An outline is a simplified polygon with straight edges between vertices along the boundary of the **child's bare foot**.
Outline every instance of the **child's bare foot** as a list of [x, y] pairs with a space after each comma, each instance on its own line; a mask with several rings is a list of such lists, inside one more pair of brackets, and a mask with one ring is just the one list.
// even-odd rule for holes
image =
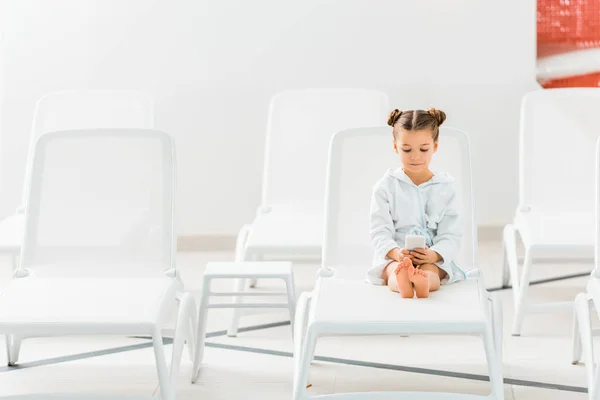
[[409, 278], [409, 269], [414, 269], [412, 262], [408, 257], [405, 257], [399, 264], [394, 272], [395, 272], [398, 288], [399, 292], [403, 298], [414, 298], [414, 293], [413, 285]]
[[417, 298], [427, 298], [429, 295], [429, 281], [428, 277], [427, 272], [421, 270], [413, 267], [408, 269], [408, 278], [414, 285], [415, 290]]

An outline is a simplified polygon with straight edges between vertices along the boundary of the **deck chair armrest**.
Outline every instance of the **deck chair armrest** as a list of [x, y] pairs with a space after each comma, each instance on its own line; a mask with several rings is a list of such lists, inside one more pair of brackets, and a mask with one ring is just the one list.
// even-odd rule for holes
[[31, 276], [33, 273], [33, 271], [23, 268], [16, 268], [13, 273], [13, 277], [17, 279], [21, 278], [25, 278]]
[[482, 274], [480, 269], [476, 267], [466, 271], [465, 270], [466, 278], [467, 279], [477, 279], [482, 278]]
[[174, 268], [170, 268], [168, 269], [163, 271], [164, 275], [170, 278], [174, 278], [178, 277], [178, 274], [176, 269]]
[[268, 205], [260, 205], [257, 209], [256, 215], [260, 215], [269, 213], [272, 209], [272, 207]]
[[318, 269], [316, 274], [317, 278], [326, 278], [334, 276], [336, 272], [336, 270], [332, 268], [322, 265], [320, 265], [322, 266]]

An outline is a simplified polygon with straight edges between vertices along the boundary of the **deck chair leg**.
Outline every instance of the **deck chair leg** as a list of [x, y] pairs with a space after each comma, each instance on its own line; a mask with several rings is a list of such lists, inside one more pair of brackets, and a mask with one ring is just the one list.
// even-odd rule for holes
[[6, 347], [7, 361], [8, 366], [13, 366], [17, 364], [20, 352], [21, 345], [22, 341], [22, 336], [11, 334], [5, 334]]
[[206, 331], [208, 311], [210, 286], [210, 281], [205, 280], [204, 282], [202, 295], [198, 309], [198, 315], [196, 333], [195, 350], [195, 354], [193, 358], [193, 365], [191, 383], [195, 383], [197, 380], [199, 375], [204, 353], [205, 347]]
[[[235, 254], [235, 261], [238, 262], [246, 261], [246, 243], [250, 234], [252, 229], [250, 224], [245, 224], [241, 229], [237, 236]], [[257, 280], [253, 278], [248, 280], [249, 288], [254, 288], [257, 284]]]
[[290, 320], [292, 335], [293, 336], [295, 331], [294, 327], [295, 323], [296, 299], [295, 292], [295, 285], [292, 273], [285, 281], [289, 314], [290, 312]]
[[309, 371], [312, 359], [313, 359], [317, 341], [317, 336], [313, 330], [309, 329], [306, 336], [302, 350], [299, 355], [299, 359], [294, 372], [293, 393], [293, 400], [301, 400], [306, 398], [306, 387], [308, 383]]
[[494, 335], [492, 327], [488, 326], [483, 336], [484, 345], [487, 358], [491, 389], [491, 398], [498, 400], [504, 400], [504, 392], [502, 372], [501, 362], [497, 353], [497, 345], [495, 345]]
[[18, 361], [23, 337], [19, 335], [13, 335], [12, 341], [11, 358], [15, 365]]
[[513, 336], [520, 336], [523, 322], [527, 309], [527, 292], [528, 292], [532, 263], [532, 256], [530, 248], [526, 249], [524, 264], [521, 278], [519, 286], [517, 291], [513, 283], [513, 290], [515, 306], [515, 313], [512, 332]]
[[187, 320], [188, 324], [187, 331], [187, 336], [188, 354], [191, 361], [194, 362], [195, 353], [196, 337], [196, 330], [198, 327], [198, 314], [195, 302], [191, 296], [191, 301], [189, 307], [191, 315], [189, 319]]
[[519, 289], [518, 278], [518, 262], [516, 246], [516, 235], [514, 227], [509, 224], [503, 229], [503, 258], [502, 287], [508, 287], [511, 283], [514, 291]]
[[158, 375], [161, 399], [166, 400], [175, 400], [175, 394], [168, 368], [166, 359], [162, 336], [159, 328], [153, 334], [153, 344], [155, 355], [156, 366]]
[[[584, 293], [581, 293], [577, 295], [575, 302], [575, 325], [574, 330], [577, 330], [579, 334], [579, 350], [585, 364], [588, 386], [589, 388], [593, 384], [595, 364], [594, 362], [592, 333], [589, 306], [589, 301]], [[574, 355], [574, 362], [575, 360], [575, 353]], [[574, 342], [577, 340], [575, 337]]]
[[310, 294], [304, 291], [300, 296], [297, 302], [295, 316], [293, 339], [294, 343], [294, 351], [293, 355], [295, 368], [300, 369], [300, 362], [306, 331], [308, 319], [308, 312], [310, 304]]
[[507, 259], [508, 259], [506, 246], [504, 246], [503, 253], [502, 275], [502, 288], [508, 288], [510, 285], [510, 277], [511, 277], [509, 264]]
[[502, 303], [497, 296], [490, 296], [492, 304], [493, 331], [495, 348], [497, 358], [499, 363], [500, 369], [502, 372], [503, 362], [503, 314]]
[[[256, 287], [258, 284], [258, 280], [255, 278], [252, 278], [248, 279], [248, 288], [256, 288]], [[255, 255], [253, 258], [254, 261], [261, 261], [264, 259], [262, 255]]]
[[572, 364], [575, 365], [579, 363], [582, 359], [582, 342], [580, 334], [579, 322], [579, 318], [577, 310], [577, 300], [574, 306], [573, 318], [572, 341]]
[[193, 345], [195, 338], [194, 336], [190, 337], [190, 330], [191, 322], [196, 312], [193, 299], [189, 293], [186, 293], [181, 296], [173, 341], [172, 349], [171, 366], [170, 370], [171, 380], [174, 382], [179, 373], [182, 356], [186, 340], [189, 348], [193, 348]]
[[593, 400], [600, 400], [600, 390], [599, 392], [598, 387], [600, 380], [600, 368], [595, 368], [595, 372], [593, 375], [593, 380], [588, 383], [588, 388], [589, 398]]
[[[243, 312], [243, 309], [239, 308], [232, 308], [231, 321], [227, 334], [230, 337], [236, 337], [238, 332], [239, 322]], [[248, 255], [244, 252], [245, 238], [241, 232], [238, 238], [238, 243], [236, 246], [236, 261], [241, 262], [246, 261]], [[249, 282], [251, 287], [256, 287], [256, 279], [239, 279], [235, 281], [234, 292], [242, 292], [246, 290], [246, 286]], [[240, 296], [234, 296], [233, 301], [234, 304], [239, 304], [243, 302], [244, 298]], [[255, 256], [250, 258], [255, 261], [259, 261], [259, 257], [255, 255]], [[247, 230], [246, 226], [244, 229]]]
[[[240, 308], [233, 308], [232, 313], [231, 322], [227, 334], [230, 337], [236, 337], [238, 332], [240, 317], [241, 319], [242, 309]], [[236, 279], [234, 291], [237, 292], [241, 292], [245, 291], [247, 279]], [[233, 300], [233, 304], [240, 304], [243, 300], [241, 296], [235, 296]]]
[[[572, 364], [574, 365], [583, 360], [583, 335], [586, 335], [581, 331], [588, 328], [592, 337], [593, 335], [593, 331], [591, 331], [591, 324], [589, 307], [587, 310], [578, 304], [581, 302], [580, 297], [586, 298], [586, 294], [581, 293], [576, 296], [574, 303], [573, 318], [573, 326], [572, 333], [573, 345]], [[589, 300], [585, 300], [590, 307], [591, 304], [591, 299]]]

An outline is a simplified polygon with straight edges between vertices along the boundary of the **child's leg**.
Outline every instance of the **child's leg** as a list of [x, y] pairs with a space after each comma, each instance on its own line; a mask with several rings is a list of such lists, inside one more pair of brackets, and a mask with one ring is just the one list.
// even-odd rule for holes
[[441, 279], [445, 278], [446, 272], [434, 264], [424, 264], [420, 266], [419, 265], [419, 269], [427, 273], [427, 277], [429, 282], [429, 291], [435, 291], [439, 290], [441, 283]]
[[404, 261], [402, 263], [394, 262], [388, 264], [384, 270], [383, 275], [384, 280], [387, 282], [387, 285], [392, 291], [399, 292], [403, 298], [410, 298], [414, 297], [414, 290], [408, 276], [408, 268], [413, 266], [411, 260], [407, 258], [408, 262]]
[[414, 284], [415, 291], [417, 298], [425, 298], [429, 297], [430, 289], [430, 281], [428, 276], [428, 272], [421, 270], [419, 266], [419, 269], [415, 268], [410, 268], [408, 272], [409, 280]]

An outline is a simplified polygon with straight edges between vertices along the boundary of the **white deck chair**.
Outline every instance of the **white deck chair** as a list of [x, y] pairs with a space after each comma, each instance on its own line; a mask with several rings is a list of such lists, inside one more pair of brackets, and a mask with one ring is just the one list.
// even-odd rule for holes
[[[344, 129], [380, 125], [386, 121], [386, 115], [390, 112], [387, 95], [378, 91], [359, 89], [307, 89], [279, 93], [271, 100], [268, 117], [261, 205], [252, 224], [244, 226], [238, 234], [238, 246], [244, 252], [236, 258], [243, 261], [272, 259], [319, 261], [322, 252], [325, 178], [328, 145], [333, 134]], [[238, 307], [234, 312], [228, 336], [236, 336], [238, 324], [242, 312]], [[236, 284], [236, 292], [244, 289], [245, 281]], [[250, 280], [250, 286], [254, 287], [257, 280]], [[236, 302], [242, 301], [237, 297]]]
[[[94, 91], [66, 91], [51, 93], [44, 96], [37, 102], [29, 139], [28, 156], [26, 163], [25, 182], [28, 178], [30, 161], [35, 141], [40, 135], [46, 132], [73, 129], [104, 128], [143, 128], [150, 129], [154, 127], [154, 108], [153, 99], [147, 94], [135, 91], [124, 91], [92, 90]], [[15, 213], [0, 221], [0, 252], [13, 255], [13, 263], [16, 267], [15, 257], [20, 251], [24, 223], [23, 212], [25, 190], [23, 190], [23, 199]]]
[[[559, 302], [540, 304], [528, 304], [527, 295], [534, 258], [545, 258], [568, 257], [572, 259], [592, 259], [594, 240], [592, 220], [593, 216], [594, 180], [594, 146], [600, 134], [600, 121], [596, 115], [600, 107], [600, 89], [592, 88], [550, 89], [531, 92], [524, 97], [522, 105], [519, 151], [519, 203], [513, 223], [504, 228], [504, 252], [503, 285], [507, 286], [511, 279], [515, 310], [512, 331], [513, 335], [520, 335], [525, 315], [533, 312], [572, 311], [572, 302]], [[518, 265], [516, 241], [517, 232], [525, 246], [525, 256], [521, 274]]]
[[585, 364], [589, 398], [591, 400], [600, 400], [600, 370], [596, 364], [594, 359], [593, 336], [599, 332], [591, 328], [591, 322], [590, 309], [600, 310], [600, 195], [600, 138], [596, 146], [596, 167], [595, 220], [595, 234], [594, 238], [595, 244], [595, 254], [594, 269], [588, 282], [585, 293], [581, 293], [576, 296], [574, 310], [573, 349], [573, 364], [577, 364], [579, 361], [583, 360]]
[[[185, 293], [175, 264], [174, 203], [175, 183], [175, 154], [171, 138], [161, 131], [132, 129], [123, 130], [100, 129], [50, 132], [42, 135], [34, 148], [33, 162], [27, 188], [25, 215], [25, 233], [19, 266], [12, 280], [0, 296], [0, 333], [6, 334], [8, 363], [13, 366], [17, 361], [22, 340], [27, 337], [73, 335], [147, 335], [152, 336], [162, 399], [174, 399], [174, 380], [179, 367], [184, 339], [193, 344], [196, 321], [196, 308], [190, 295]], [[177, 305], [178, 298], [179, 304], [170, 378], [161, 332]]]
[[384, 286], [375, 286], [364, 282], [365, 275], [372, 262], [372, 253], [369, 234], [369, 212], [372, 187], [387, 169], [399, 166], [399, 159], [392, 149], [392, 133], [389, 127], [346, 130], [336, 134], [332, 141], [329, 158], [323, 263], [317, 283], [312, 293], [303, 292], [298, 301], [294, 332], [295, 348], [294, 400], [307, 399], [306, 387], [309, 368], [318, 338], [325, 336], [443, 334], [477, 335], [482, 337], [488, 361], [492, 390], [489, 396], [474, 396], [461, 394], [380, 392], [337, 394], [317, 398], [354, 399], [370, 398], [377, 399], [503, 399], [502, 356], [502, 323], [501, 304], [486, 291], [481, 277], [475, 268], [477, 244], [475, 224], [472, 207], [470, 154], [467, 135], [457, 129], [441, 128], [439, 149], [434, 158], [433, 169], [448, 172], [458, 179], [456, 188], [462, 207], [464, 232], [460, 257], [455, 261], [465, 270], [469, 271], [467, 280], [444, 286], [427, 299], [404, 299]]

